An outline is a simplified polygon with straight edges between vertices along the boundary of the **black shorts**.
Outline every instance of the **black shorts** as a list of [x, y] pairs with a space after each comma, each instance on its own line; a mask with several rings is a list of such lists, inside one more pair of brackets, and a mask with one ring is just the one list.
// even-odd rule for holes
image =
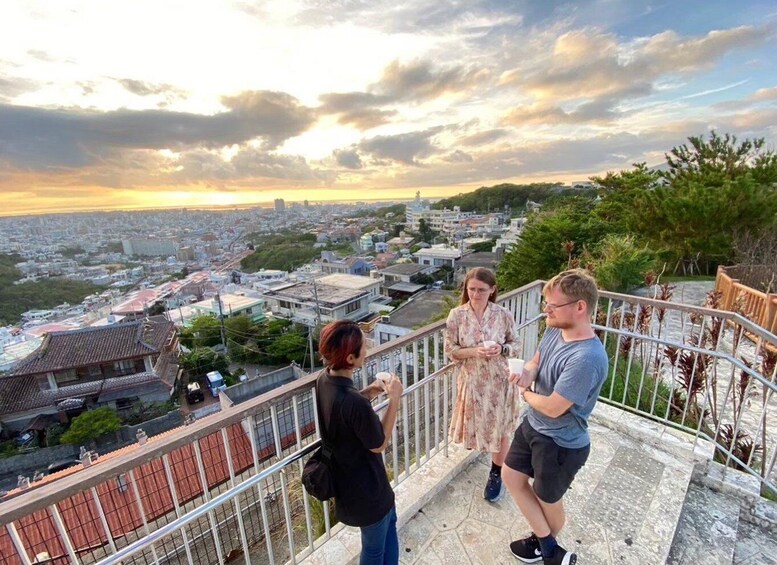
[[553, 439], [534, 430], [528, 422], [528, 418], [524, 418], [514, 435], [505, 463], [508, 467], [534, 478], [533, 488], [538, 498], [544, 502], [551, 504], [560, 500], [570, 486], [576, 474], [585, 463], [590, 451], [590, 445], [577, 449], [560, 447]]

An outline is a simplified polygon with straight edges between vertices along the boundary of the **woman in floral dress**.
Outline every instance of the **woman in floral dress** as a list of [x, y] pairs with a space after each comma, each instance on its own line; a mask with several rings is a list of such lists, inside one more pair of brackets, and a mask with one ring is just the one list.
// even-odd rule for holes
[[[501, 493], [501, 469], [513, 434], [519, 423], [519, 389], [508, 382], [509, 369], [506, 357], [519, 353], [514, 319], [509, 311], [495, 303], [497, 292], [495, 274], [487, 268], [476, 268], [468, 272], [463, 283], [461, 305], [451, 310], [447, 319], [445, 353], [458, 365], [457, 384], [457, 398], [450, 427], [450, 433], [454, 442], [463, 444], [467, 448], [492, 453], [492, 466], [484, 492], [485, 500], [495, 501]], [[495, 342], [487, 347], [483, 342]]]

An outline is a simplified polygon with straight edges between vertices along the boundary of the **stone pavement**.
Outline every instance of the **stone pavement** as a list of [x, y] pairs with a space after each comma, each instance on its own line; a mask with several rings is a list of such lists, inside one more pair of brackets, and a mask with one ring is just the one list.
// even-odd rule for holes
[[[692, 462], [634, 440], [623, 434], [598, 424], [591, 424], [592, 450], [588, 463], [578, 475], [566, 499], [569, 522], [558, 538], [563, 546], [577, 553], [581, 564], [624, 564], [644, 565], [665, 563], [668, 555], [693, 469]], [[507, 492], [495, 503], [488, 503], [481, 497], [490, 464], [488, 456], [481, 456], [449, 483], [445, 489], [413, 516], [400, 532], [400, 554], [402, 564], [514, 564], [518, 562], [509, 551], [508, 542], [526, 535], [530, 529]]]
[[[590, 424], [592, 453], [566, 497], [568, 523], [558, 539], [563, 546], [577, 553], [580, 565], [657, 565], [667, 563], [674, 565], [777, 565], [777, 505], [759, 498], [757, 479], [712, 463], [713, 445], [702, 440], [694, 443], [688, 435], [599, 402]], [[490, 465], [490, 457], [450, 445], [448, 457], [438, 453], [395, 488], [402, 565], [519, 564], [509, 551], [509, 541], [525, 536], [530, 529], [506, 491], [496, 503], [488, 503], [481, 497]], [[334, 526], [331, 539], [320, 538], [312, 555], [299, 555], [296, 562], [303, 565], [357, 564], [361, 547], [358, 528]], [[750, 511], [757, 519], [747, 518]]]

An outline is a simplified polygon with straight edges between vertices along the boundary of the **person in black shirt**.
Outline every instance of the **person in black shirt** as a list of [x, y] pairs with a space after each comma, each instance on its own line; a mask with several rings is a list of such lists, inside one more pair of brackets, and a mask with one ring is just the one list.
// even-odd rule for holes
[[[317, 379], [316, 388], [327, 440], [333, 445], [332, 467], [335, 486], [335, 513], [338, 520], [347, 525], [359, 527], [361, 531], [362, 549], [359, 565], [398, 565], [399, 556], [394, 495], [380, 454], [387, 448], [396, 420], [397, 412], [403, 389], [401, 381], [394, 375], [385, 384], [378, 379], [361, 391], [356, 390], [353, 380], [354, 369], [362, 367], [366, 356], [366, 343], [356, 322], [341, 320], [329, 324], [322, 329], [319, 340], [319, 352], [326, 366]], [[369, 402], [383, 391], [389, 396], [389, 405], [381, 421]]]

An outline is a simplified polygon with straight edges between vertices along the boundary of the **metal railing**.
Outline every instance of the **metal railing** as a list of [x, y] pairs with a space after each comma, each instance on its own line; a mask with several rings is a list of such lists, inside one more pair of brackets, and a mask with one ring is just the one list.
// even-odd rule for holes
[[[0, 564], [53, 563], [218, 563], [235, 560], [251, 563], [285, 563], [308, 554], [332, 535], [333, 519], [329, 506], [308, 497], [298, 482], [304, 458], [318, 443], [318, 420], [311, 392], [314, 374], [111, 457], [50, 484], [40, 486], [0, 504]], [[777, 338], [737, 314], [661, 301], [602, 292], [596, 327], [611, 358], [611, 375], [600, 396], [604, 401], [717, 444], [719, 460], [759, 477], [765, 489], [775, 490], [775, 370], [765, 353], [767, 344], [777, 344]], [[393, 440], [384, 457], [394, 486], [446, 449], [449, 412], [455, 401], [454, 376], [443, 356], [444, 322], [438, 322], [370, 351], [363, 370], [354, 376], [358, 387], [371, 380], [378, 371], [391, 370], [399, 375], [406, 387]], [[539, 308], [542, 283], [538, 281], [505, 295], [500, 301], [516, 318], [524, 359], [533, 356], [542, 327]], [[753, 450], [747, 451], [746, 437], [754, 440]], [[756, 336], [755, 344], [744, 336]]]
[[705, 439], [715, 444], [715, 458], [724, 465], [744, 471], [760, 479], [762, 490], [777, 494], [775, 462], [777, 455], [777, 336], [737, 313], [606, 292], [602, 292], [595, 326], [610, 356], [610, 376], [600, 394], [601, 400], [689, 434], [694, 440]]
[[[237, 406], [112, 455], [52, 483], [37, 484], [0, 505], [0, 563], [88, 563], [105, 561], [143, 538], [155, 540], [123, 563], [152, 563], [165, 562], [216, 563], [239, 557], [250, 563], [282, 563], [313, 550], [317, 539], [327, 540], [333, 523], [328, 506], [307, 497], [297, 480], [303, 463], [297, 458], [281, 463], [301, 451], [309, 451], [318, 439], [318, 421], [311, 392], [315, 376], [308, 376]], [[369, 381], [382, 369], [397, 372], [406, 387], [392, 444], [383, 456], [394, 485], [403, 481], [438, 452], [446, 450], [449, 415], [455, 394], [443, 354], [444, 322], [437, 323], [370, 351], [363, 369], [354, 376], [358, 387]], [[539, 288], [535, 283], [506, 295], [502, 302], [522, 322], [538, 314]], [[187, 524], [159, 541], [155, 532], [182, 518]], [[524, 330], [524, 340], [530, 349], [536, 345], [536, 330]], [[204, 514], [188, 514], [203, 507]], [[253, 479], [252, 488], [242, 486]]]

